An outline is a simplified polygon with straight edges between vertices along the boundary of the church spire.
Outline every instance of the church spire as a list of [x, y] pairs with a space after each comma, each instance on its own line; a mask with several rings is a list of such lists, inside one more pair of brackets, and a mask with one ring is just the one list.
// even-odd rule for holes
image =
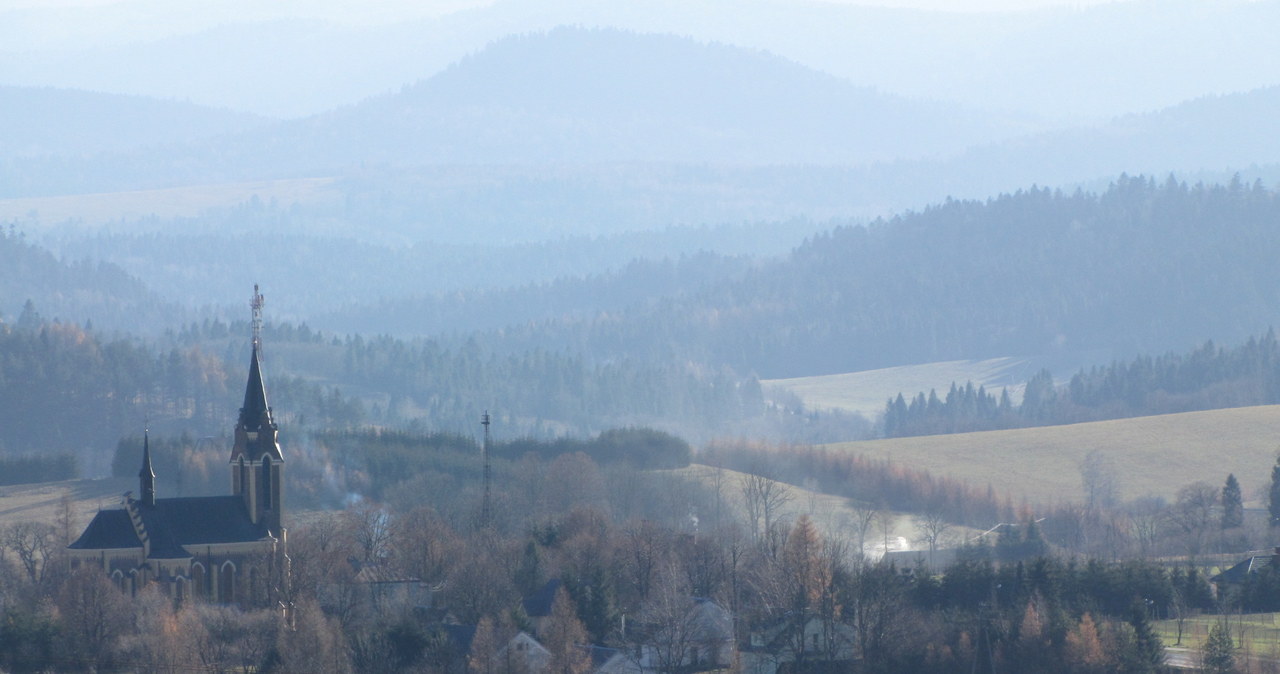
[[258, 344], [255, 339], [252, 351], [250, 367], [243, 403], [239, 417], [239, 424], [247, 431], [255, 432], [261, 430], [262, 425], [268, 426], [272, 425], [270, 410], [266, 400], [265, 387], [262, 378]]
[[239, 425], [247, 431], [256, 432], [273, 425], [262, 379], [260, 361], [263, 296], [259, 291], [259, 287], [256, 283], [251, 301], [252, 353], [249, 376], [246, 387], [243, 405], [240, 412]]
[[155, 488], [155, 474], [152, 465], [151, 457], [149, 449], [149, 429], [144, 429], [144, 444], [143, 461], [142, 466], [139, 472], [139, 488], [142, 503], [149, 506], [154, 506], [156, 501]]
[[236, 440], [231, 459], [235, 463], [242, 455], [250, 462], [260, 461], [264, 455], [271, 456], [274, 461], [283, 461], [276, 440], [276, 427], [266, 395], [262, 372], [261, 359], [262, 347], [261, 336], [263, 297], [259, 291], [259, 286], [255, 284], [251, 303], [252, 315], [252, 351], [244, 397], [236, 428]]

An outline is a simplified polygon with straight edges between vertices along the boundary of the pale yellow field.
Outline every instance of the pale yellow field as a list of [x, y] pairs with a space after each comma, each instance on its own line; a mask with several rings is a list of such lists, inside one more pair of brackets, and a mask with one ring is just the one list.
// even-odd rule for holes
[[1263, 507], [1271, 470], [1280, 448], [1280, 406], [1261, 406], [1029, 429], [834, 444], [829, 447], [889, 459], [904, 465], [958, 478], [980, 487], [990, 483], [998, 493], [1040, 504], [1081, 499], [1080, 462], [1095, 449], [1114, 465], [1122, 499], [1156, 494], [1172, 500], [1180, 486], [1202, 479], [1220, 488], [1229, 473], [1234, 473], [1242, 485], [1247, 507]]
[[77, 195], [7, 199], [0, 199], [0, 222], [19, 222], [26, 226], [50, 226], [70, 220], [89, 226], [99, 225], [112, 220], [151, 216], [166, 217], [194, 216], [209, 208], [234, 205], [248, 201], [255, 195], [265, 203], [274, 199], [283, 204], [319, 201], [336, 197], [329, 188], [333, 178], [306, 178], [189, 186], [164, 189]]
[[901, 393], [908, 397], [934, 389], [943, 397], [953, 382], [962, 387], [967, 382], [973, 382], [974, 386], [984, 385], [997, 397], [1002, 387], [1007, 387], [1015, 404], [1019, 402], [1028, 374], [1026, 360], [1014, 358], [996, 358], [981, 361], [965, 360], [896, 367], [841, 374], [761, 381], [762, 386], [784, 390], [799, 397], [806, 407], [813, 409], [835, 409], [857, 413], [871, 419], [883, 413], [887, 400]]
[[22, 521], [38, 521], [53, 524], [58, 516], [62, 499], [65, 495], [71, 502], [77, 533], [88, 523], [99, 509], [116, 508], [120, 506], [124, 491], [138, 489], [137, 480], [128, 478], [108, 478], [95, 480], [75, 480], [47, 483], [16, 485], [0, 487], [0, 526]]

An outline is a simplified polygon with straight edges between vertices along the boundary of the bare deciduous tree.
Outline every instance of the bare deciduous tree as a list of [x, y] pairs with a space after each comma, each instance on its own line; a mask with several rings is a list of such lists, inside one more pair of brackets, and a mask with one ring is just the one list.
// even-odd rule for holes
[[639, 616], [639, 625], [630, 635], [634, 652], [642, 653], [647, 650], [651, 659], [650, 666], [660, 672], [679, 672], [692, 661], [692, 652], [696, 647], [697, 627], [692, 614], [694, 604], [683, 575], [674, 564], [665, 564], [658, 572], [654, 589], [642, 606]]
[[60, 589], [57, 600], [57, 605], [62, 619], [63, 657], [73, 661], [86, 670], [94, 670], [108, 663], [116, 651], [119, 640], [124, 633], [128, 622], [121, 617], [129, 615], [130, 602], [110, 581], [100, 568], [87, 564], [70, 576]]
[[362, 500], [347, 509], [343, 514], [343, 527], [346, 533], [356, 544], [362, 556], [362, 561], [366, 564], [380, 563], [388, 558], [390, 553], [389, 544], [391, 537], [390, 518], [386, 508], [367, 500]]
[[1179, 488], [1174, 506], [1167, 511], [1173, 525], [1185, 535], [1189, 553], [1195, 555], [1201, 552], [1205, 537], [1215, 523], [1214, 510], [1218, 503], [1219, 490], [1210, 483], [1199, 481]]
[[866, 547], [868, 535], [872, 530], [878, 510], [870, 504], [861, 502], [855, 502], [851, 504], [852, 524], [857, 535], [859, 556], [859, 562], [864, 561], [866, 557]]
[[897, 515], [886, 507], [880, 507], [875, 513], [875, 522], [878, 529], [881, 533], [883, 537], [883, 551], [887, 555], [890, 550], [890, 537], [894, 530], [897, 518]]
[[930, 566], [933, 566], [935, 552], [944, 535], [950, 530], [951, 524], [945, 519], [945, 511], [940, 505], [935, 503], [926, 507], [925, 511], [915, 517], [915, 523], [920, 532], [920, 540], [928, 545]]
[[1086, 508], [1093, 510], [1110, 508], [1115, 506], [1118, 500], [1118, 488], [1116, 478], [1116, 469], [1113, 463], [1099, 450], [1093, 450], [1088, 453], [1080, 465], [1080, 472]]
[[773, 525], [781, 516], [785, 507], [794, 500], [794, 494], [790, 488], [784, 484], [758, 473], [750, 473], [743, 477], [741, 487], [742, 497], [754, 538], [758, 540], [762, 534], [771, 531]]
[[39, 522], [19, 522], [5, 527], [0, 541], [6, 550], [14, 555], [20, 563], [30, 582], [35, 585], [42, 585], [52, 559], [62, 548], [58, 544], [58, 532], [54, 526]]

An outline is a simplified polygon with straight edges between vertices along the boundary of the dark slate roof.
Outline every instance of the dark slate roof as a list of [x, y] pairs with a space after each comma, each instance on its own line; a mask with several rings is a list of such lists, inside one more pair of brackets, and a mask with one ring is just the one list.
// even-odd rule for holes
[[1218, 574], [1210, 579], [1213, 583], [1240, 584], [1244, 583], [1248, 575], [1259, 571], [1273, 564], [1274, 557], [1271, 553], [1264, 555], [1254, 555], [1240, 562], [1229, 569]]
[[127, 511], [120, 509], [99, 511], [80, 537], [68, 547], [72, 549], [116, 549], [141, 547], [141, 543], [135, 533]]
[[522, 601], [525, 614], [530, 617], [544, 617], [550, 615], [553, 602], [557, 591], [561, 585], [561, 579], [556, 578], [548, 581], [538, 592]]
[[[151, 543], [151, 559], [177, 559], [190, 557], [200, 545], [258, 541], [269, 535], [264, 525], [253, 524], [240, 496], [161, 498], [152, 507], [133, 500], [133, 506], [139, 510]], [[142, 547], [126, 509], [100, 511], [80, 538], [69, 547], [73, 549], [113, 549]]]
[[184, 545], [257, 541], [269, 534], [263, 525], [253, 523], [241, 497], [232, 495], [228, 496], [194, 497], [158, 499], [154, 508], [142, 508], [143, 518], [148, 530], [152, 531], [155, 524], [168, 528], [176, 543]]

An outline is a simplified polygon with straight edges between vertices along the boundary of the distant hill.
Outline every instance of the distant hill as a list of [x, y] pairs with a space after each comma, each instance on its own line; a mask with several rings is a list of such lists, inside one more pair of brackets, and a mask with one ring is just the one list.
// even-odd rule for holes
[[[1103, 124], [1039, 134], [974, 148], [938, 166], [938, 181], [952, 184], [955, 194], [984, 195], [1008, 189], [1010, 183], [1050, 185], [1062, 185], [1120, 173], [1165, 175], [1169, 172], [1244, 170], [1256, 165], [1280, 163], [1280, 85], [1234, 94], [1199, 98], [1153, 112], [1120, 117]], [[927, 174], [931, 169], [917, 166]]]
[[1123, 500], [1154, 494], [1172, 501], [1179, 487], [1201, 479], [1220, 488], [1230, 472], [1239, 478], [1249, 507], [1266, 505], [1261, 497], [1276, 457], [1276, 437], [1280, 436], [1280, 405], [1187, 413], [1041, 428], [844, 443], [829, 447], [892, 461], [914, 469], [924, 469], [935, 475], [957, 478], [978, 486], [990, 484], [998, 493], [1040, 504], [1082, 500], [1080, 464], [1094, 450], [1114, 466], [1117, 487]]
[[672, 36], [615, 31], [559, 28], [547, 33], [505, 38], [429, 79], [399, 92], [312, 119], [291, 131], [297, 147], [324, 147], [342, 158], [403, 163], [480, 162], [584, 162], [634, 160], [733, 163], [858, 163], [923, 156], [943, 156], [1000, 135], [992, 118], [949, 105], [888, 96], [766, 53]]
[[1011, 136], [1004, 119], [949, 104], [895, 97], [815, 71], [768, 53], [672, 36], [560, 27], [550, 32], [505, 38], [428, 79], [397, 92], [305, 119], [283, 122], [214, 141], [195, 141], [183, 147], [125, 153], [73, 165], [44, 158], [12, 163], [5, 197], [129, 190], [215, 182], [329, 176], [352, 167], [496, 164], [550, 165], [634, 162], [679, 162], [720, 165], [810, 164], [851, 165], [925, 157], [941, 159], [975, 145]]
[[[101, 330], [137, 330], [139, 326], [164, 324], [166, 318], [178, 322], [180, 318], [172, 306], [164, 303], [140, 282], [113, 264], [92, 260], [67, 261], [58, 259], [47, 250], [32, 244], [16, 233], [0, 230], [0, 323], [14, 323], [20, 319], [27, 301], [31, 301], [36, 312], [45, 319], [82, 324], [88, 320]], [[29, 316], [27, 320], [39, 320]]]
[[333, 10], [339, 3], [257, 3], [235, 0], [192, 8], [147, 0], [122, 0], [109, 3], [21, 3], [29, 6], [0, 11], [0, 69], [0, 81], [121, 92], [192, 101], [286, 117], [317, 113], [425, 78], [506, 35], [550, 30], [559, 25], [602, 26], [637, 32], [676, 34], [771, 52], [811, 67], [881, 91], [1056, 118], [1105, 117], [1154, 109], [1199, 96], [1252, 89], [1280, 81], [1280, 60], [1275, 59], [1274, 27], [1280, 24], [1280, 4], [1272, 0], [1171, 0], [1164, 2], [1114, 2], [1016, 12], [917, 11], [843, 2], [796, 2], [787, 0], [647, 0], [643, 4], [572, 0], [509, 0], [436, 3], [367, 3], [345, 13], [360, 20], [344, 26]]
[[626, 312], [520, 326], [490, 337], [494, 343], [520, 346], [574, 344], [597, 357], [655, 357], [675, 351], [691, 359], [724, 364], [771, 379], [846, 372], [917, 363], [1010, 356], [1060, 356], [1096, 351], [1118, 357], [1185, 349], [1211, 338], [1222, 343], [1240, 342], [1280, 322], [1280, 300], [1270, 289], [1280, 285], [1280, 239], [1273, 224], [1280, 215], [1280, 196], [1272, 190], [1250, 185], [1195, 186], [1127, 177], [1102, 194], [1069, 194], [1043, 189], [1022, 191], [985, 202], [954, 201], [865, 226], [844, 226], [810, 240], [781, 261], [760, 264], [740, 277], [662, 298]]
[[157, 145], [190, 142], [243, 131], [263, 124], [267, 120], [253, 115], [206, 107], [190, 103], [68, 89], [4, 86], [0, 84], [0, 110], [4, 110], [4, 123], [0, 125], [0, 155], [7, 158], [48, 155], [69, 155], [79, 157], [90, 157], [98, 153], [131, 150]]

